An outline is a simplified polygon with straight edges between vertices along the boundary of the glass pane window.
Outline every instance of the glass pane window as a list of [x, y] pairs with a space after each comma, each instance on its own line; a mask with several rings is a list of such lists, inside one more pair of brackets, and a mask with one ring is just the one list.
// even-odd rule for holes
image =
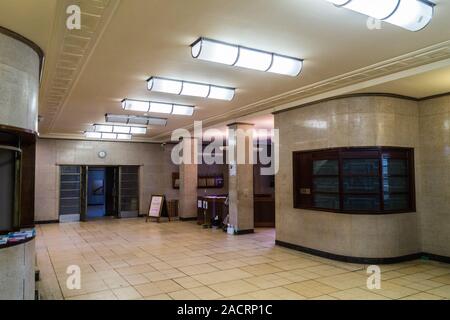
[[379, 177], [362, 177], [364, 176], [357, 177], [353, 177], [344, 177], [343, 182], [344, 193], [380, 193], [380, 184]]
[[347, 159], [343, 161], [343, 175], [379, 175], [379, 159]]
[[382, 147], [345, 147], [332, 149], [294, 152], [293, 156], [294, 166], [294, 207], [302, 209], [315, 209], [343, 213], [370, 214], [377, 214], [415, 211], [414, 178], [412, 174], [414, 170], [413, 165], [414, 150], [406, 148]]
[[317, 160], [313, 162], [313, 174], [316, 175], [338, 175], [339, 173], [339, 164], [338, 160]]
[[328, 209], [335, 209], [335, 210], [339, 209], [340, 205], [339, 195], [338, 194], [334, 195], [332, 194], [319, 194], [319, 193], [314, 195], [314, 203], [315, 207], [319, 208]]
[[399, 192], [403, 193], [408, 192], [409, 187], [408, 182], [408, 178], [406, 177], [385, 177], [383, 180], [383, 184], [384, 192], [387, 193], [395, 192]]
[[407, 194], [385, 194], [384, 197], [384, 206], [385, 210], [395, 211], [396, 210], [407, 210], [409, 206], [409, 195]]
[[378, 195], [373, 196], [371, 195], [345, 195], [343, 203], [344, 210], [359, 211], [379, 211], [381, 208], [380, 203], [380, 199]]
[[383, 161], [383, 175], [389, 176], [396, 175], [407, 175], [407, 160], [401, 159], [392, 159], [384, 157], [382, 161]]
[[317, 192], [329, 192], [338, 193], [339, 191], [339, 178], [337, 177], [320, 177], [318, 178], [314, 178], [314, 191]]

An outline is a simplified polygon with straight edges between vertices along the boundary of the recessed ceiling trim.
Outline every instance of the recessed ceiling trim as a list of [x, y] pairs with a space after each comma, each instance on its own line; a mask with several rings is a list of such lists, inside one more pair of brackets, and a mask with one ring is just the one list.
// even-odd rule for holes
[[[65, 25], [67, 16], [66, 9], [70, 4], [74, 4], [69, 0], [58, 0], [55, 18], [54, 27], [55, 33], [52, 37], [52, 42], [47, 51], [53, 54], [47, 56], [46, 65], [43, 76], [40, 97], [40, 114], [46, 119], [39, 124], [39, 130], [43, 132], [50, 132], [59, 118], [90, 59], [102, 36], [110, 22], [121, 0], [104, 0], [100, 2], [97, 0], [79, 0], [78, 5], [83, 8], [82, 15], [89, 16], [90, 23], [84, 23], [87, 19], [82, 19], [83, 23], [81, 30], [68, 30]], [[68, 69], [63, 67], [68, 57], [71, 57], [70, 64], [72, 67]], [[96, 11], [92, 15], [89, 10]], [[81, 38], [79, 33], [83, 33]], [[63, 82], [63, 87], [59, 84]]]

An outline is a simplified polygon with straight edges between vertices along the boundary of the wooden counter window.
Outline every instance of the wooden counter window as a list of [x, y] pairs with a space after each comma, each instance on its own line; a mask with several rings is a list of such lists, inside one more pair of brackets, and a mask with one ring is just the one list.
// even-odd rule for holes
[[343, 148], [309, 151], [294, 152], [293, 156], [294, 206], [296, 208], [355, 214], [376, 214], [410, 212], [415, 211], [414, 160], [414, 149], [404, 148], [380, 147], [368, 147], [366, 148]]

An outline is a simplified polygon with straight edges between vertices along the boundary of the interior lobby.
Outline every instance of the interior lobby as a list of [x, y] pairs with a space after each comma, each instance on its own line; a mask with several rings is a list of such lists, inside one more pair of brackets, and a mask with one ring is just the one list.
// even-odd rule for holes
[[450, 2], [437, 0], [325, 0], [0, 0], [0, 300], [450, 300]]

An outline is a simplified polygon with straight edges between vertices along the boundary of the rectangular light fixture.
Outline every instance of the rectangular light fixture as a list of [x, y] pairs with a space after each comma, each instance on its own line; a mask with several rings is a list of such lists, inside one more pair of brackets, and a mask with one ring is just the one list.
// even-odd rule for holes
[[144, 127], [135, 127], [123, 125], [112, 125], [94, 124], [93, 127], [93, 132], [107, 133], [120, 134], [126, 134], [128, 135], [133, 133], [136, 134], [146, 134], [148, 128]]
[[[135, 111], [146, 112], [167, 114], [180, 115], [192, 116], [194, 112], [195, 106], [166, 103], [161, 102], [145, 101], [129, 99], [124, 99], [122, 102], [122, 109], [129, 111]], [[217, 93], [212, 92], [213, 95]], [[182, 112], [179, 111], [182, 110]]]
[[256, 70], [280, 74], [292, 76], [297, 76], [301, 73], [303, 66], [303, 60], [301, 59], [265, 51], [245, 47], [211, 39], [201, 37], [191, 45], [191, 53], [193, 58], [240, 67]]
[[152, 77], [147, 81], [148, 85], [148, 90], [151, 91], [167, 93], [181, 95], [191, 96], [214, 99], [224, 100], [231, 101], [234, 97], [235, 93], [235, 89], [233, 88], [218, 86], [188, 81], [170, 79], [158, 77]]
[[338, 7], [346, 8], [354, 11], [401, 27], [410, 31], [418, 31], [426, 27], [432, 19], [434, 11], [435, 3], [427, 0], [379, 0], [375, 1], [371, 0], [325, 0], [334, 4]]
[[[118, 123], [127, 125], [130, 124], [142, 125], [149, 126], [147, 125], [162, 126], [166, 126], [168, 120], [164, 118], [153, 117], [145, 116], [123, 115], [106, 114], [105, 117], [106, 122], [111, 123]], [[139, 128], [141, 130], [147, 128], [131, 127], [133, 129]]]
[[87, 132], [84, 132], [85, 137], [91, 139], [96, 139], [115, 140], [130, 140], [132, 139], [132, 135], [130, 134], [106, 133], [90, 131], [85, 131]]

